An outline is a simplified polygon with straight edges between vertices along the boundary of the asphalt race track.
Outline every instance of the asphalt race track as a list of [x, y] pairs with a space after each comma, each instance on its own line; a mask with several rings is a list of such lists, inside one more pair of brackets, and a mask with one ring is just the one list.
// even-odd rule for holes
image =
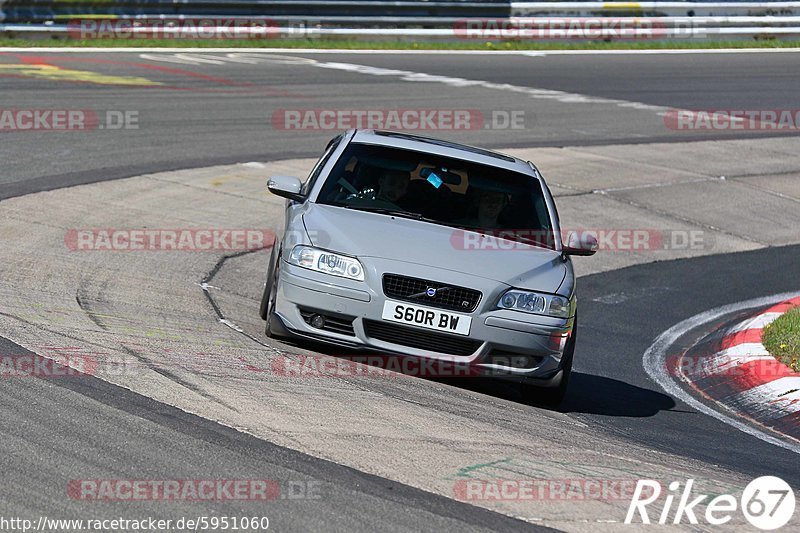
[[[489, 147], [586, 145], [752, 136], [749, 132], [674, 132], [665, 127], [664, 120], [650, 110], [576, 103], [568, 105], [549, 99], [537, 100], [533, 107], [516, 92], [504, 91], [491, 93], [467, 86], [454, 92], [450, 86], [424, 82], [402, 83], [397, 76], [360, 76], [346, 70], [302, 67], [292, 60], [303, 55], [272, 54], [273, 60], [255, 64], [217, 60], [217, 64], [175, 60], [172, 54], [147, 54], [161, 61], [142, 59], [140, 54], [52, 54], [28, 52], [2, 52], [0, 64], [8, 66], [24, 61], [44, 63], [65, 69], [113, 74], [123, 73], [141, 79], [122, 83], [159, 83], [145, 88], [135, 85], [101, 86], [85, 81], [54, 84], [45, 73], [19, 77], [18, 69], [1, 68], [4, 90], [13, 91], [15, 107], [82, 105], [98, 110], [137, 110], [141, 127], [110, 136], [100, 131], [58, 139], [57, 159], [29, 157], [30, 151], [45, 148], [36, 131], [18, 139], [5, 140], [0, 148], [5, 166], [1, 181], [16, 184], [2, 196], [67, 184], [135, 175], [161, 170], [315, 155], [334, 132], [274, 131], [269, 122], [273, 111], [289, 108], [376, 108], [389, 102], [398, 108], [436, 108], [526, 111], [524, 130], [453, 131], [452, 139]], [[718, 54], [662, 56], [503, 56], [502, 61], [476, 61], [475, 56], [326, 54], [308, 55], [320, 62], [356, 64], [469, 79], [636, 102], [664, 108], [713, 109], [720, 107], [717, 97], [723, 97], [725, 109], [792, 109], [796, 102], [795, 91], [800, 81], [795, 53], [770, 54]], [[206, 62], [226, 54], [204, 53]], [[18, 182], [37, 180], [27, 187]]]
[[[92, 183], [110, 192], [115, 184], [102, 182], [183, 169], [317, 157], [335, 131], [301, 131], [278, 128], [273, 118], [286, 109], [470, 109], [487, 116], [524, 111], [524, 128], [443, 132], [441, 136], [489, 148], [580, 147], [739, 139], [754, 143], [778, 137], [797, 152], [774, 152], [794, 169], [800, 161], [800, 139], [795, 132], [676, 131], [667, 127], [663, 113], [673, 109], [797, 109], [800, 53], [632, 55], [453, 55], [304, 53], [143, 52], [67, 53], [0, 50], [0, 89], [4, 109], [92, 109], [98, 114], [134, 112], [139, 128], [73, 132], [0, 131], [0, 219], [19, 220], [23, 196], [47, 190], [37, 222], [42, 237], [66, 220], [79, 221], [85, 207], [88, 228], [114, 225], [125, 194], [106, 203], [93, 192], [60, 198], [61, 188]], [[266, 515], [278, 531], [523, 530], [529, 528], [588, 530], [623, 520], [618, 508], [591, 507], [571, 521], [568, 506], [551, 516], [537, 507], [535, 514], [502, 504], [461, 502], [439, 486], [413, 476], [423, 468], [403, 461], [409, 448], [431, 444], [415, 433], [398, 435], [397, 450], [371, 448], [367, 431], [343, 450], [338, 428], [315, 427], [316, 449], [288, 430], [286, 440], [271, 440], [264, 429], [232, 426], [225, 417], [185, 408], [180, 397], [143, 394], [136, 386], [87, 376], [61, 380], [0, 380], [3, 485], [0, 489], [0, 515], [48, 517], [139, 516]], [[682, 480], [695, 476], [713, 487], [716, 478], [733, 487], [760, 475], [776, 475], [800, 488], [796, 441], [786, 438], [783, 448], [745, 433], [668, 396], [646, 373], [641, 358], [659, 334], [687, 318], [720, 305], [800, 290], [800, 245], [754, 239], [769, 246], [744, 251], [639, 264], [582, 276], [579, 280], [580, 329], [575, 372], [566, 401], [556, 413], [517, 402], [516, 393], [484, 382], [363, 382], [353, 389], [372, 398], [392, 397], [424, 420], [427, 412], [445, 426], [476, 432], [496, 425], [499, 439], [511, 434], [520, 442], [547, 439], [581, 451], [585, 443], [604, 443], [605, 469], [572, 470], [572, 475], [619, 478], [634, 472], [613, 461], [652, 461], [660, 475]], [[324, 486], [322, 499], [283, 499], [258, 506], [245, 502], [176, 502], [90, 503], [66, 496], [68, 481], [83, 478], [170, 479], [264, 478], [285, 481]], [[230, 258], [212, 283], [229, 292], [213, 301], [217, 311], [238, 324], [250, 343], [248, 361], [298, 349], [265, 339], [253, 311], [259, 300], [261, 254]], [[546, 477], [573, 458], [555, 449], [539, 458], [537, 468], [525, 469], [517, 457], [503, 474]], [[194, 288], [216, 263], [206, 257], [181, 269], [162, 264], [169, 283]], [[80, 286], [90, 293], [96, 283], [108, 309], [114, 309], [115, 282], [87, 262]], [[40, 276], [36, 249], [2, 259], [4, 269], [22, 279]], [[144, 214], [169, 213], [169, 220], [198, 220], [191, 204], [154, 200]], [[0, 303], [0, 325], [16, 324], [36, 338], [47, 338], [49, 324], [23, 322]], [[0, 354], [30, 354], [14, 331], [1, 330]], [[690, 331], [669, 348], [677, 353], [718, 326], [720, 321]], [[0, 283], [2, 298], [17, 305], [25, 292], [4, 278]], [[159, 375], [201, 395], [205, 391], [181, 374], [162, 371]], [[148, 323], [146, 297], [156, 284], [142, 281], [142, 299], [136, 301], [142, 324]], [[214, 307], [203, 299], [195, 308], [207, 311], [206, 329], [220, 327]], [[344, 410], [361, 397], [339, 390], [334, 398]], [[383, 467], [360, 468], [359, 447], [368, 466], [370, 454], [382, 458]], [[233, 390], [226, 409], [245, 411]], [[800, 200], [783, 193], [782, 199], [799, 212]], [[81, 290], [65, 287], [81, 307]], [[154, 306], [154, 313], [168, 322], [169, 314]], [[455, 455], [473, 456], [453, 443]], [[224, 209], [239, 210], [234, 196]], [[6, 231], [0, 239], [19, 239]], [[486, 453], [487, 464], [500, 457]]]

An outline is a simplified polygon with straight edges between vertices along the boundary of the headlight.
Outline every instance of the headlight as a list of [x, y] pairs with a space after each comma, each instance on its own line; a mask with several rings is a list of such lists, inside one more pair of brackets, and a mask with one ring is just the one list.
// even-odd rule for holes
[[497, 306], [502, 309], [510, 309], [534, 314], [545, 315], [562, 318], [570, 318], [573, 308], [573, 302], [566, 298], [561, 296], [513, 289], [504, 293]]
[[364, 281], [364, 273], [362, 265], [357, 259], [328, 251], [304, 245], [298, 245], [293, 248], [288, 260], [289, 263], [300, 267], [337, 276], [360, 281]]

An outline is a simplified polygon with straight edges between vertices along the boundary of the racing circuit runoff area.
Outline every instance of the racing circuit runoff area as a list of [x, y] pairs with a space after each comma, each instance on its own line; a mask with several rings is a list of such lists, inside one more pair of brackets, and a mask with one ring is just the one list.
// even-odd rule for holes
[[[797, 114], [798, 52], [578, 53], [371, 53], [202, 50], [73, 51], [0, 49], [1, 126], [0, 221], [0, 354], [5, 362], [44, 357], [0, 379], [3, 447], [0, 515], [3, 519], [172, 520], [162, 530], [204, 529], [212, 518], [257, 517], [276, 530], [517, 530], [552, 528], [568, 531], [679, 529], [691, 522], [685, 506], [703, 496], [693, 510], [700, 531], [753, 529], [742, 509], [745, 487], [756, 477], [774, 475], [798, 488], [798, 434], [765, 426], [698, 393], [664, 363], [706, 338], [800, 292], [800, 144], [795, 127], [785, 125]], [[265, 338], [258, 308], [272, 236], [282, 218], [283, 201], [265, 192], [268, 175], [306, 176], [329, 139], [360, 116], [387, 122], [393, 110], [408, 111], [397, 120], [441, 121], [422, 133], [502, 151], [535, 161], [553, 190], [563, 228], [597, 233], [601, 250], [592, 258], [577, 258], [580, 330], [572, 379], [565, 403], [552, 410], [521, 402], [515, 389], [481, 379], [424, 379], [336, 364], [343, 350], [278, 342]], [[662, 492], [624, 523], [639, 480], [658, 482]], [[708, 513], [711, 499], [732, 494], [734, 509]], [[167, 234], [175, 246], [153, 246], [149, 236]], [[742, 118], [741, 129], [705, 110]], [[497, 261], [518, 250], [497, 249]], [[469, 262], [469, 248], [452, 250]], [[50, 530], [79, 530], [75, 524]], [[783, 527], [797, 528], [797, 516]]]

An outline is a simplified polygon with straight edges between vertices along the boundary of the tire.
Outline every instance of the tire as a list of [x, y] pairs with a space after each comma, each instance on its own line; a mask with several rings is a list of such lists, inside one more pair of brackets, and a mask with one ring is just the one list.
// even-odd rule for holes
[[562, 378], [558, 386], [552, 388], [538, 387], [534, 385], [524, 384], [521, 387], [521, 393], [523, 401], [528, 404], [538, 405], [553, 408], [558, 407], [562, 402], [566, 394], [572, 370], [577, 333], [577, 314], [573, 324], [573, 329], [569, 339], [562, 359], [563, 363], [562, 368]]
[[274, 261], [271, 259], [261, 303], [260, 310], [261, 316], [266, 322], [265, 331], [266, 337], [275, 338], [275, 321], [278, 320], [274, 313], [275, 304], [277, 296], [279, 273], [279, 269], [281, 258], [281, 254], [273, 249], [273, 253]]
[[267, 320], [267, 311], [269, 304], [269, 297], [271, 293], [271, 289], [274, 272], [275, 256], [277, 247], [273, 246], [268, 265], [264, 289], [262, 295], [259, 313], [262, 320]]

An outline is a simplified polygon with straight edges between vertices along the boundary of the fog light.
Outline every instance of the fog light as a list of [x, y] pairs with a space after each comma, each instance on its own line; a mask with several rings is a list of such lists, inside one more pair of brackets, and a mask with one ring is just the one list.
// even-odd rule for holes
[[317, 314], [316, 314], [311, 317], [311, 321], [310, 322], [311, 326], [316, 328], [319, 329], [323, 328], [325, 324], [325, 320], [324, 316]]

